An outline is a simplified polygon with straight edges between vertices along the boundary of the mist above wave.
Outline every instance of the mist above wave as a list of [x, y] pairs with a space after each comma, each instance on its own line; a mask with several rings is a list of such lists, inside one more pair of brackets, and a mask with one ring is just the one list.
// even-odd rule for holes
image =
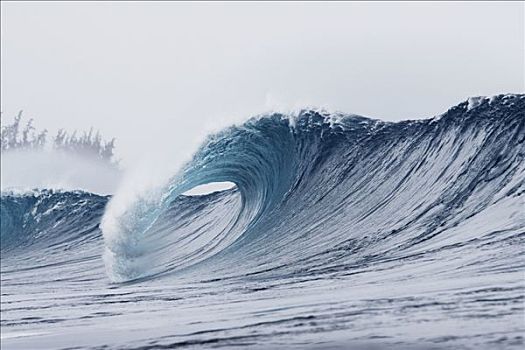
[[76, 131], [69, 133], [61, 128], [54, 137], [49, 138], [47, 129], [37, 130], [33, 124], [33, 118], [24, 123], [22, 119], [22, 112], [18, 112], [11, 123], [3, 123], [0, 136], [1, 152], [1, 190], [7, 190], [11, 189], [24, 190], [36, 188], [49, 189], [80, 190], [102, 194], [113, 193], [121, 177], [121, 173], [113, 154], [115, 139], [106, 142], [100, 134], [92, 129], [87, 132], [80, 133]]
[[21, 150], [3, 153], [1, 161], [1, 190], [16, 189], [22, 190], [36, 188], [74, 190], [78, 189], [94, 193], [105, 194], [113, 193], [121, 178], [121, 171], [115, 167], [99, 160], [84, 156], [56, 150]]

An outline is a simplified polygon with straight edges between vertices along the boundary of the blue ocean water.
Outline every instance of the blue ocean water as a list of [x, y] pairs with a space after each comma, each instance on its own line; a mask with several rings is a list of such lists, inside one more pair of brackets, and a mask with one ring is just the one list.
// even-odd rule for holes
[[[132, 196], [102, 196], [86, 192], [40, 189], [25, 193], [1, 192], [1, 349], [164, 349], [181, 348], [332, 349], [519, 349], [524, 345], [525, 258], [525, 95], [500, 95], [495, 97], [470, 99], [431, 119], [392, 123], [351, 115], [306, 109], [291, 116], [277, 113], [257, 117], [209, 136], [187, 164], [164, 185]], [[183, 195], [186, 191], [203, 184], [228, 181], [235, 184], [235, 188], [198, 196]]]

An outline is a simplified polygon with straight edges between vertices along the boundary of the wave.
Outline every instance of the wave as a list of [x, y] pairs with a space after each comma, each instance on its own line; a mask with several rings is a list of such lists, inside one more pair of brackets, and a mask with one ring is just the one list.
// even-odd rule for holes
[[78, 191], [36, 190], [23, 192], [3, 191], [0, 197], [0, 204], [2, 252], [7, 253], [13, 251], [19, 252], [29, 248], [33, 250], [53, 249], [60, 252], [71, 249], [73, 244], [80, 245], [89, 240], [100, 239], [100, 231], [98, 231], [98, 225], [109, 197]]
[[[172, 273], [197, 273], [201, 276], [244, 277], [257, 275], [274, 276], [326, 273], [357, 266], [407, 259], [478, 240], [487, 240], [487, 244], [522, 237], [525, 226], [523, 211], [523, 194], [525, 190], [525, 95], [501, 95], [490, 98], [480, 98], [463, 102], [437, 118], [391, 123], [358, 116], [314, 110], [304, 110], [292, 115], [276, 113], [253, 118], [241, 125], [231, 127], [209, 137], [186, 165], [166, 184], [128, 199], [119, 198], [118, 194], [108, 203], [101, 226], [104, 238], [106, 267], [109, 277], [117, 283]], [[215, 182], [231, 182], [237, 185], [234, 189], [205, 196], [187, 197], [180, 195], [197, 186]]]
[[[431, 119], [393, 123], [319, 110], [305, 110], [289, 115], [275, 113], [259, 116], [210, 136], [183, 167], [167, 180], [152, 170], [157, 185], [145, 190], [142, 174], [124, 178], [127, 182], [113, 197], [80, 191], [39, 189], [22, 192], [2, 191], [0, 196], [2, 313], [2, 346], [17, 348], [120, 348], [149, 349], [181, 347], [235, 346], [264, 348], [449, 348], [482, 349], [523, 347], [522, 315], [525, 285], [523, 279], [525, 235], [525, 95], [502, 95], [491, 98], [472, 98]], [[219, 191], [203, 194], [201, 184], [219, 184]]]

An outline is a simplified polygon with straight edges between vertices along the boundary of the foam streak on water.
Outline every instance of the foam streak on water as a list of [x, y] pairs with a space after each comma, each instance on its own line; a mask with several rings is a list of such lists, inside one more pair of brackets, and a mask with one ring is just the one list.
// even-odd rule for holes
[[[2, 272], [2, 349], [63, 349], [80, 348], [151, 349], [233, 347], [261, 349], [383, 349], [517, 349], [523, 347], [525, 214], [525, 96], [503, 95], [462, 102], [436, 119], [388, 123], [356, 116], [307, 110], [293, 117], [277, 114], [258, 117], [209, 137], [193, 157], [172, 179], [154, 190], [131, 197], [106, 197], [82, 192], [38, 191], [22, 194], [2, 193]], [[236, 187], [200, 196], [180, 195], [197, 186], [217, 182], [233, 182]]]

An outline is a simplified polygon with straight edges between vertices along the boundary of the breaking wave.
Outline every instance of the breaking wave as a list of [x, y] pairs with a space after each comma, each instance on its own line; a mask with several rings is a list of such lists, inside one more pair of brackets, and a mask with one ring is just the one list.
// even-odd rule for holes
[[[0, 197], [2, 348], [151, 349], [233, 347], [265, 349], [384, 349], [486, 349], [523, 347], [525, 212], [525, 95], [502, 95], [494, 97], [469, 99], [434, 119], [389, 123], [357, 116], [306, 110], [290, 115], [275, 113], [254, 118], [210, 136], [178, 173], [144, 190], [131, 177], [115, 196], [103, 196], [87, 192], [44, 189], [21, 192], [3, 191]], [[222, 183], [221, 191], [197, 195], [200, 185]]]
[[[524, 228], [523, 201], [525, 174], [524, 149], [525, 127], [525, 99], [523, 95], [501, 95], [496, 97], [470, 100], [454, 107], [438, 118], [390, 123], [357, 116], [305, 110], [292, 116], [276, 113], [258, 117], [209, 137], [188, 163], [166, 184], [124, 202], [116, 196], [109, 204], [102, 222], [105, 245], [105, 260], [109, 277], [117, 283], [172, 273], [238, 277], [262, 273], [271, 275], [323, 273], [395, 260], [411, 259], [444, 249], [482, 240], [489, 242], [521, 237]], [[179, 196], [194, 187], [213, 182], [233, 182], [235, 189], [200, 197], [183, 197]]]

